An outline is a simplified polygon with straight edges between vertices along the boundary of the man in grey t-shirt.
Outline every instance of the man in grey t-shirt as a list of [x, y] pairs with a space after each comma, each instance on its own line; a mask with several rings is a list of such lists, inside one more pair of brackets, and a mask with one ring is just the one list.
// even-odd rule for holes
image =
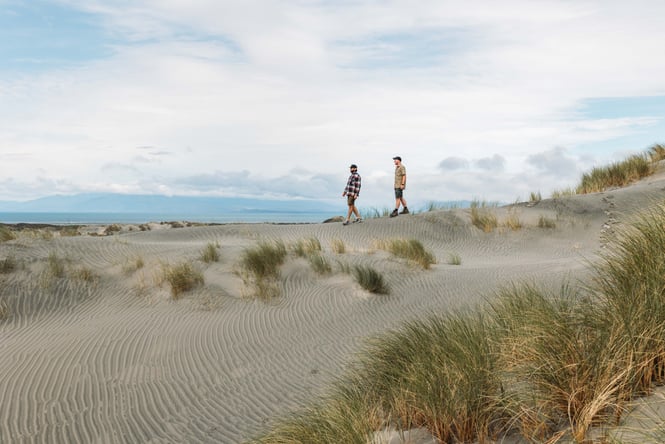
[[[394, 190], [395, 192], [395, 208], [389, 217], [394, 217], [401, 214], [409, 214], [407, 203], [403, 196], [403, 192], [406, 185], [406, 168], [402, 164], [402, 160], [400, 156], [396, 156], [392, 158], [396, 167], [395, 172]], [[403, 207], [401, 213], [399, 211], [400, 203]]]

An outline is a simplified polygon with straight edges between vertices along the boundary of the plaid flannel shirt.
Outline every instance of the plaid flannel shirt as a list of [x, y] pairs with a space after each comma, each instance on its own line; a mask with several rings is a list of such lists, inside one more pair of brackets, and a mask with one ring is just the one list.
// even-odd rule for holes
[[348, 180], [344, 191], [347, 195], [358, 196], [360, 191], [361, 185], [361, 176], [356, 172], [351, 174]]

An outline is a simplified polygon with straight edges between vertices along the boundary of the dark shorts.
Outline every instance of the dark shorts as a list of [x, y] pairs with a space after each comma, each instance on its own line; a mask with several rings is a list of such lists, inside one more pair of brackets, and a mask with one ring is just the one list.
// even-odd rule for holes
[[399, 188], [395, 188], [395, 198], [398, 199], [402, 198], [403, 196], [403, 189]]
[[351, 195], [347, 195], [347, 204], [350, 206], [354, 205], [356, 198], [355, 197]]

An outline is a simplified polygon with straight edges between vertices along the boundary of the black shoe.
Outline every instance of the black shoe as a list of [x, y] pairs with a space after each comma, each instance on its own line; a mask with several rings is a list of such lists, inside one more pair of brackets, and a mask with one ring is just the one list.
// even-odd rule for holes
[[409, 214], [409, 211], [407, 207], [404, 207], [400, 214]]
[[398, 209], [395, 209], [390, 215], [390, 217], [394, 217], [398, 216]]
[[351, 221], [348, 220], [344, 221], [342, 225], [343, 225], [345, 226], [350, 224], [350, 222]]
[[352, 222], [354, 223], [358, 223], [362, 222], [362, 218], [357, 218]]

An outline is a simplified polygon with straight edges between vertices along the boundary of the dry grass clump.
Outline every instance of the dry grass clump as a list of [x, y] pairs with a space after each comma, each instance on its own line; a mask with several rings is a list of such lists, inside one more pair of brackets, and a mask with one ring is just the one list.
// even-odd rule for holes
[[487, 233], [492, 232], [498, 225], [498, 221], [495, 211], [497, 204], [495, 203], [480, 202], [476, 200], [471, 202], [470, 208], [471, 220], [473, 225]]
[[379, 294], [389, 294], [389, 289], [381, 273], [369, 266], [361, 265], [355, 265], [351, 270], [351, 272], [358, 283], [366, 290], [372, 293]]
[[531, 192], [530, 195], [529, 202], [532, 203], [537, 203], [541, 201], [542, 200], [542, 196], [540, 191], [536, 192]]
[[89, 283], [93, 283], [97, 281], [99, 277], [94, 271], [87, 267], [80, 267], [70, 271], [70, 276], [75, 279]]
[[0, 274], [7, 274], [12, 272], [16, 269], [17, 265], [17, 261], [16, 261], [15, 257], [10, 255], [0, 260]]
[[65, 263], [65, 259], [59, 257], [56, 252], [51, 252], [47, 259], [46, 272], [49, 277], [56, 278], [61, 278], [65, 276], [66, 267]]
[[505, 227], [513, 231], [516, 231], [522, 229], [522, 224], [517, 213], [517, 207], [513, 207], [508, 210], [508, 214], [505, 220], [502, 224]]
[[125, 274], [131, 274], [145, 266], [144, 260], [142, 256], [138, 255], [131, 258], [127, 259], [125, 263], [123, 264], [122, 269]]
[[163, 279], [168, 282], [171, 288], [171, 293], [174, 299], [178, 299], [182, 293], [192, 290], [204, 284], [204, 279], [202, 273], [195, 269], [190, 263], [184, 262], [176, 265], [164, 265], [162, 269]]
[[4, 242], [15, 239], [16, 237], [12, 230], [11, 230], [7, 227], [4, 225], [0, 224], [0, 242]]
[[320, 252], [322, 249], [320, 241], [315, 237], [310, 237], [310, 238], [298, 240], [295, 244], [292, 245], [292, 249], [295, 255], [299, 257], [307, 257], [311, 254]]
[[218, 262], [220, 258], [218, 249], [220, 248], [219, 243], [214, 243], [210, 242], [204, 248], [201, 254], [201, 260], [206, 263]]
[[346, 251], [346, 246], [343, 240], [339, 239], [333, 239], [331, 242], [331, 248], [334, 253], [339, 254], [344, 254]]
[[458, 253], [454, 252], [449, 254], [449, 258], [448, 263], [450, 265], [461, 265], [462, 263], [462, 259], [460, 255]]
[[262, 299], [269, 299], [279, 296], [280, 292], [278, 281], [280, 274], [280, 268], [287, 256], [287, 249], [282, 241], [268, 242], [261, 242], [255, 247], [246, 249], [243, 253], [239, 264], [241, 268], [240, 274], [246, 284], [253, 288], [253, 295]]
[[608, 166], [602, 167], [595, 167], [588, 173], [583, 174], [581, 181], [577, 188], [577, 194], [584, 194], [596, 192], [600, 192], [612, 187], [622, 187], [652, 174], [655, 170], [655, 164], [652, 156], [648, 153], [633, 155], [622, 161], [613, 163]]
[[318, 274], [323, 275], [330, 274], [332, 271], [332, 267], [328, 261], [324, 256], [319, 253], [313, 253], [308, 256], [308, 260], [313, 270]]
[[8, 319], [10, 315], [11, 311], [9, 307], [5, 301], [1, 299], [0, 300], [0, 321], [3, 320]]
[[118, 224], [111, 224], [104, 229], [104, 235], [112, 235], [112, 234], [120, 232], [122, 229], [122, 227]]
[[380, 248], [384, 249], [396, 256], [413, 262], [419, 265], [424, 269], [429, 269], [431, 265], [436, 263], [436, 258], [433, 253], [427, 250], [419, 240], [415, 239], [394, 239], [379, 243]]
[[555, 220], [551, 219], [542, 215], [539, 218], [537, 226], [540, 228], [551, 229], [552, 229], [556, 228], [556, 224]]
[[410, 323], [398, 330], [373, 339], [336, 387], [341, 387], [305, 413], [282, 422], [258, 441], [262, 443], [309, 442], [370, 442], [374, 432], [390, 426], [403, 430], [423, 426], [441, 442], [484, 442], [501, 440], [505, 436], [519, 434], [529, 442], [556, 442], [564, 437], [579, 443], [589, 442], [591, 428], [616, 425], [634, 398], [651, 392], [654, 386], [665, 384], [665, 215], [665, 204], [643, 214], [610, 244], [602, 261], [594, 267], [591, 285], [576, 289], [565, 285], [557, 295], [544, 291], [532, 284], [517, 285], [500, 290], [486, 307]]

